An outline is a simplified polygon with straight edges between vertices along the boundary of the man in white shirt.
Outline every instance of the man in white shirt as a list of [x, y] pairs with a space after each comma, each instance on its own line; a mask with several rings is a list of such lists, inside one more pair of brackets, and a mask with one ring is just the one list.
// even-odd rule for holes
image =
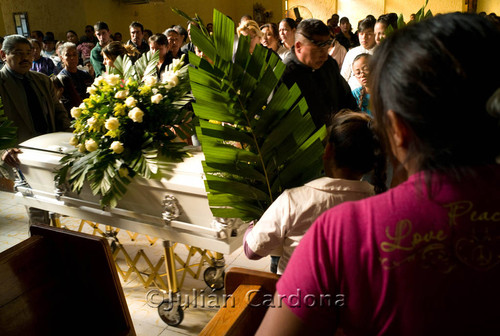
[[354, 58], [358, 55], [363, 53], [372, 54], [376, 45], [375, 38], [374, 30], [375, 22], [372, 18], [366, 18], [359, 24], [358, 31], [358, 35], [360, 43], [360, 46], [354, 48], [348, 51], [344, 59], [343, 66], [342, 64], [341, 74], [348, 83], [352, 91], [361, 85], [359, 83], [355, 77], [352, 72], [352, 65]]

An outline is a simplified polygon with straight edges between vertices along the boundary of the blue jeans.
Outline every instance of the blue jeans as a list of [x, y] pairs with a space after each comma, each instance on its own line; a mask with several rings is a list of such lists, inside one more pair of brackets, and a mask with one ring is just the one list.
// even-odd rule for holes
[[280, 258], [280, 256], [271, 256], [271, 260], [270, 269], [271, 272], [276, 274], [277, 272], [278, 265]]

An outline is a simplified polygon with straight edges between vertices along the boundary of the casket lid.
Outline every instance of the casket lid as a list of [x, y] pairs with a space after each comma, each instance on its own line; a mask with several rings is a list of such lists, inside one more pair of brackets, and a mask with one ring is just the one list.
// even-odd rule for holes
[[76, 148], [68, 143], [73, 135], [73, 134], [69, 132], [57, 132], [55, 133], [51, 133], [35, 137], [24, 142], [19, 145], [20, 148], [26, 148], [58, 153], [67, 153]]

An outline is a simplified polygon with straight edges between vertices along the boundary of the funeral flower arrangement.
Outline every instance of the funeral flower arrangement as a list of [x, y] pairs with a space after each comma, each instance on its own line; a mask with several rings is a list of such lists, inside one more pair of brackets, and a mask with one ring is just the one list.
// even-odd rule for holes
[[116, 60], [113, 68], [108, 68], [108, 73], [96, 79], [88, 91], [90, 95], [80, 106], [72, 109], [74, 135], [69, 142], [76, 148], [61, 159], [62, 167], [56, 172], [56, 180], [61, 189], [68, 183], [72, 191], [80, 192], [87, 181], [93, 193], [100, 196], [100, 205], [114, 207], [126, 192], [127, 186], [136, 175], [146, 178], [160, 178], [168, 172], [169, 162], [181, 161], [187, 154], [183, 148], [186, 144], [178, 138], [185, 139], [192, 133], [192, 113], [185, 106], [191, 99], [187, 68], [182, 60], [173, 60], [159, 82], [156, 75], [156, 65], [158, 61], [158, 54], [147, 53], [134, 64], [125, 56]]

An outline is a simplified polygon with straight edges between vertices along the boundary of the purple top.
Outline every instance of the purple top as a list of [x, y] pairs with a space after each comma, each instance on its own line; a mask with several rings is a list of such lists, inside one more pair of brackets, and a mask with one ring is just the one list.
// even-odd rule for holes
[[431, 200], [422, 174], [414, 174], [406, 182], [387, 192], [361, 201], [344, 203], [326, 212], [314, 223], [297, 248], [277, 286], [277, 290], [286, 305], [311, 328], [326, 334], [340, 328], [348, 335], [411, 335], [500, 334], [500, 304], [500, 292], [497, 287], [500, 282], [500, 166], [475, 168], [475, 178], [454, 184], [446, 177], [433, 175]]
[[37, 60], [32, 62], [32, 66], [31, 70], [34, 71], [38, 72], [43, 73], [49, 76], [53, 74], [54, 74], [55, 66], [54, 62], [49, 58], [44, 57], [42, 56]]

